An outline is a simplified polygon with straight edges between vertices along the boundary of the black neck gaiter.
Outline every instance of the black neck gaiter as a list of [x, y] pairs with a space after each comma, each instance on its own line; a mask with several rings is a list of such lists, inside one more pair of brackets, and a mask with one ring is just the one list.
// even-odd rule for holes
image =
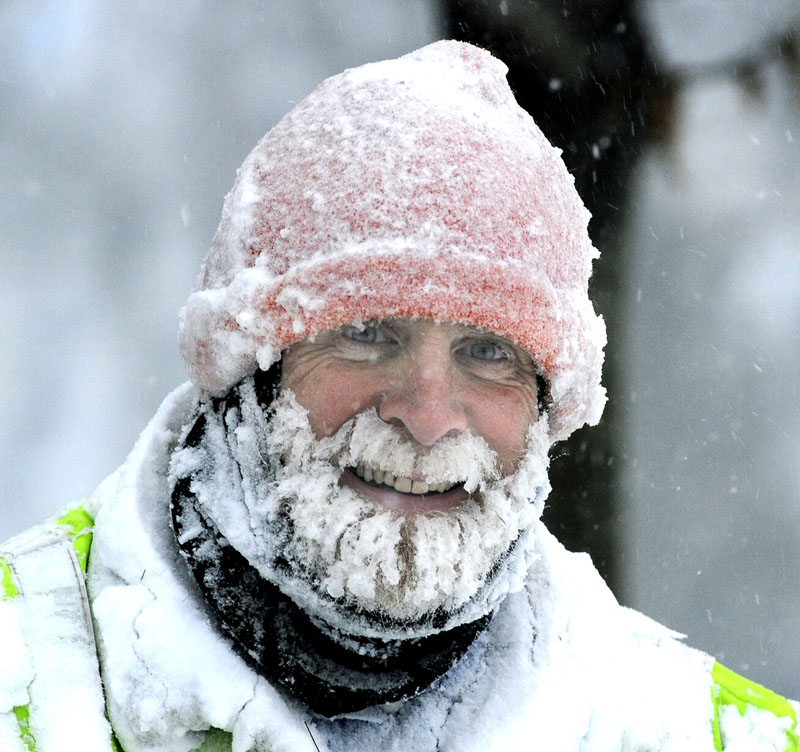
[[[415, 696], [454, 666], [491, 619], [491, 613], [475, 621], [427, 636], [388, 641], [346, 634], [315, 622], [276, 586], [263, 578], [202, 513], [192, 490], [192, 476], [177, 479], [173, 489], [171, 503], [172, 524], [179, 549], [220, 631], [230, 640], [235, 651], [260, 675], [283, 688], [319, 715], [331, 717], [356, 711], [378, 704], [394, 702]], [[198, 446], [204, 441], [206, 418], [201, 412], [184, 440], [183, 446]]]

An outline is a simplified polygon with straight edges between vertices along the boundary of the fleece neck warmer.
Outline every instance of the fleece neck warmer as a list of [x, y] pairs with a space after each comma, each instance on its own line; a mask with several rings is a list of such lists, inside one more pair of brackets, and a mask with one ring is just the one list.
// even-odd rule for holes
[[[177, 480], [172, 492], [172, 522], [178, 546], [222, 633], [228, 637], [237, 653], [259, 674], [282, 687], [318, 714], [331, 717], [415, 696], [454, 666], [491, 620], [491, 613], [471, 622], [425, 636], [391, 640], [350, 635], [313, 620], [275, 585], [264, 578], [224, 537], [199, 508], [192, 486], [197, 479], [190, 475]], [[206, 414], [200, 412], [183, 442], [184, 446], [200, 446], [206, 439]], [[215, 402], [211, 410], [222, 411], [228, 408], [230, 400]]]

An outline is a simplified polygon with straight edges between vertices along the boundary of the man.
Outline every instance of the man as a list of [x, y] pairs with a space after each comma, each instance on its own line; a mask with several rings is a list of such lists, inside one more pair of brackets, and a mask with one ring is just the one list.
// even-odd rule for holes
[[435, 750], [661, 751], [798, 749], [795, 704], [736, 676], [656, 623], [617, 604], [585, 555], [567, 553], [541, 525], [550, 447], [582, 424], [598, 422], [605, 396], [599, 380], [605, 331], [586, 294], [594, 251], [586, 231], [588, 216], [559, 157], [511, 96], [500, 61], [470, 45], [442, 41], [394, 61], [356, 68], [324, 82], [257, 145], [238, 174], [200, 278], [181, 316], [180, 342], [191, 381], [168, 397], [126, 461], [84, 506], [3, 546], [1, 620], [4, 650], [0, 672], [0, 749], [17, 751], [74, 749], [142, 751]]

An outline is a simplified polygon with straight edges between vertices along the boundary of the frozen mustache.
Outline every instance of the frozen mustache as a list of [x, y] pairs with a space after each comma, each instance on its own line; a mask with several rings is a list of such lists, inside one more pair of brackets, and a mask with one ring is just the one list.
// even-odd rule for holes
[[342, 469], [362, 465], [401, 477], [417, 478], [433, 486], [440, 484], [463, 484], [468, 493], [474, 492], [482, 483], [499, 479], [500, 474], [497, 456], [484, 439], [467, 432], [451, 437], [444, 437], [428, 448], [416, 444], [401, 428], [383, 421], [373, 407], [347, 422], [333, 436], [319, 440], [312, 448], [315, 460], [329, 463]]

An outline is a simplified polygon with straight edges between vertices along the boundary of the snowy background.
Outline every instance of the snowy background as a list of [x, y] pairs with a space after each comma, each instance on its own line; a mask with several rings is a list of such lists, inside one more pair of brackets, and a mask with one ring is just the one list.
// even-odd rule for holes
[[[236, 169], [258, 139], [322, 78], [352, 65], [402, 54], [440, 36], [436, 8], [426, 0], [275, 0], [218, 4], [204, 1], [103, 3], [90, 0], [5, 0], [0, 6], [0, 352], [0, 540], [41, 520], [66, 503], [86, 495], [120, 463], [165, 394], [184, 379], [175, 341], [177, 318], [212, 236]], [[628, 428], [621, 456], [624, 601], [690, 635], [690, 642], [781, 692], [800, 697], [800, 357], [800, 82], [776, 64], [767, 66], [761, 98], [745, 97], [741, 86], [726, 77], [699, 79], [681, 90], [677, 139], [671, 148], [652, 150], [639, 165], [628, 237], [637, 252], [622, 285], [629, 312], [627, 329], [614, 335], [628, 345], [624, 387], [616, 396]], [[665, 65], [676, 67], [712, 61], [756, 49], [764, 38], [800, 17], [797, 0], [648, 0], [643, 9]]]

